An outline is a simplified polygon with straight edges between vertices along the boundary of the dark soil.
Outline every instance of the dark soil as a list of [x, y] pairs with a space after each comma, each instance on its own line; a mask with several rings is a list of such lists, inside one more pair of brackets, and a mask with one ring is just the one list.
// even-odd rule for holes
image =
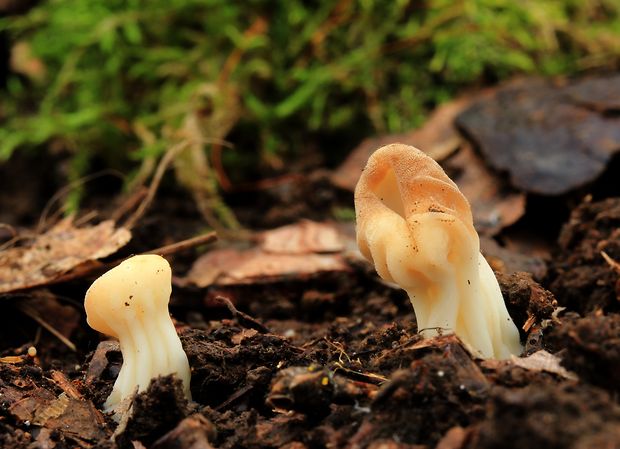
[[[132, 415], [119, 425], [101, 411], [123, 359], [116, 344], [104, 341], [86, 326], [81, 298], [92, 279], [82, 279], [40, 290], [5, 296], [0, 308], [4, 323], [0, 331], [0, 443], [2, 448], [202, 448], [428, 448], [452, 449], [497, 448], [620, 448], [620, 415], [618, 374], [620, 370], [619, 274], [601, 255], [602, 250], [614, 261], [620, 260], [620, 197], [578, 205], [562, 230], [545, 279], [539, 284], [527, 273], [498, 273], [500, 285], [510, 313], [521, 332], [526, 355], [544, 349], [559, 357], [551, 366], [475, 360], [452, 334], [424, 341], [418, 336], [413, 311], [405, 292], [384, 284], [366, 265], [352, 262], [350, 271], [256, 284], [206, 288], [175, 287], [170, 308], [192, 368], [192, 403], [184, 398], [178, 381], [171, 377], [159, 378], [134, 399]], [[123, 255], [162, 245], [198, 229], [199, 221], [188, 204], [163, 195]], [[255, 228], [290, 222], [294, 217], [327, 215], [326, 207], [345, 193], [327, 187], [321, 173], [306, 184], [295, 183], [282, 204], [299, 201], [311, 185], [321, 193], [314, 203], [305, 203], [293, 212], [274, 206], [263, 217], [255, 208], [243, 211]], [[64, 331], [78, 347], [74, 353], [21, 312], [20, 301], [33, 301], [45, 316], [64, 316], [59, 322], [71, 323]], [[197, 254], [176, 255], [172, 263], [176, 271], [189, 268]], [[215, 297], [226, 296], [241, 313], [234, 313]], [[35, 357], [24, 355], [31, 344], [39, 350]], [[25, 220], [29, 214], [18, 210], [16, 221]], [[272, 195], [284, 195], [285, 187]]]

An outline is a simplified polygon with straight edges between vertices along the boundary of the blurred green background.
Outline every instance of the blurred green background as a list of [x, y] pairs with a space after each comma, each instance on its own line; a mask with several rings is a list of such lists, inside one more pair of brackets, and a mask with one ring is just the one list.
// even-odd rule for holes
[[[1, 75], [0, 124], [0, 161], [20, 151], [52, 151], [69, 156], [68, 182], [79, 178], [92, 169], [92, 161], [130, 173], [137, 184], [149, 179], [160, 157], [173, 147], [178, 181], [183, 186], [215, 199], [219, 188], [212, 166], [225, 166], [230, 183], [242, 182], [256, 174], [277, 173], [306, 150], [320, 153], [327, 164], [334, 164], [367, 135], [403, 131], [418, 126], [432, 109], [464, 89], [490, 85], [517, 74], [574, 75], [593, 70], [615, 70], [620, 63], [620, 2], [616, 0], [401, 0], [249, 1], [207, 0], [42, 0], [26, 11], [0, 18], [0, 32], [10, 53], [10, 63]], [[67, 199], [69, 210], [79, 205], [79, 190]], [[234, 219], [222, 212], [219, 219], [234, 227]]]

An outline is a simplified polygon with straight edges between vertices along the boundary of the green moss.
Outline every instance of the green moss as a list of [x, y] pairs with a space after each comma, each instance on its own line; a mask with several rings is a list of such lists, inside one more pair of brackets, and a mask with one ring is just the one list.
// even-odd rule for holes
[[[452, 97], [460, 88], [494, 82], [516, 74], [571, 75], [588, 69], [616, 66], [620, 58], [620, 3], [612, 0], [436, 0], [418, 1], [348, 0], [313, 2], [252, 0], [241, 2], [217, 0], [47, 0], [23, 16], [1, 19], [0, 29], [8, 32], [13, 44], [21, 43], [41, 65], [22, 65], [10, 73], [0, 111], [0, 159], [7, 159], [15, 150], [42, 149], [51, 141], [77, 155], [76, 167], [87, 167], [88, 155], [112, 151], [129, 172], [146, 156], [157, 157], [183, 138], [183, 128], [189, 117], [198, 117], [201, 139], [212, 141], [224, 138], [239, 124], [257, 138], [237, 149], [227, 160], [242, 167], [244, 157], [274, 166], [325, 136], [347, 136], [351, 146], [368, 134], [404, 131], [420, 124], [433, 106]], [[348, 146], [323, 146], [326, 153], [349, 150]]]

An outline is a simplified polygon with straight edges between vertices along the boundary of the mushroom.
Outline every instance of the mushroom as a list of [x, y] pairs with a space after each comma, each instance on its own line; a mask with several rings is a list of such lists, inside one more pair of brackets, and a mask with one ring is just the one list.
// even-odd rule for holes
[[371, 155], [355, 189], [356, 229], [358, 245], [363, 255], [373, 263], [379, 275], [387, 281], [396, 283], [407, 292], [414, 309], [419, 331], [425, 336], [435, 336], [441, 331], [454, 332], [474, 353], [484, 358], [507, 358], [521, 353], [519, 333], [508, 313], [495, 275], [480, 251], [479, 237], [474, 228], [470, 205], [456, 185], [435, 161], [416, 148], [401, 144], [393, 144], [381, 148]]
[[86, 293], [85, 302], [88, 323], [93, 329], [110, 336], [118, 338], [123, 358], [123, 364], [116, 380], [112, 392], [105, 402], [106, 411], [114, 411], [122, 400], [134, 394], [135, 390], [144, 391], [154, 377], [175, 374], [182, 380], [186, 397], [190, 400], [190, 370], [188, 360], [169, 314], [168, 305], [171, 292], [171, 267], [163, 257], [156, 255], [140, 255], [129, 258], [94, 281]]

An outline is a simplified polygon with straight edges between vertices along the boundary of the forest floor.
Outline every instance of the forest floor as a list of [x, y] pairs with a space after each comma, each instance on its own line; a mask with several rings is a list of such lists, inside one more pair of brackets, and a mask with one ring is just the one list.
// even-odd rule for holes
[[[188, 196], [170, 184], [162, 185], [148, 211], [129, 230], [122, 221], [136, 207], [125, 197], [121, 203], [107, 194], [104, 180], [88, 191], [83, 215], [72, 220], [40, 219], [51, 190], [50, 160], [19, 155], [0, 169], [5, 186], [0, 193], [1, 229], [0, 278], [0, 448], [281, 448], [462, 449], [485, 448], [620, 448], [620, 192], [618, 155], [620, 148], [620, 77], [601, 77], [560, 84], [538, 81], [519, 81], [442, 106], [421, 130], [364, 141], [340, 167], [325, 168], [316, 159], [294, 175], [249, 192], [228, 192], [226, 198], [252, 238], [186, 240], [203, 232], [203, 221]], [[357, 251], [353, 223], [333, 218], [353, 205], [352, 189], [370, 152], [386, 142], [412, 143], [437, 159], [470, 200], [484, 253], [496, 273], [510, 314], [521, 333], [525, 354], [505, 361], [474, 358], [453, 334], [424, 339], [418, 334], [412, 306], [405, 292], [381, 280]], [[146, 392], [138, 393], [120, 425], [102, 411], [122, 362], [119, 345], [87, 327], [83, 303], [84, 293], [96, 276], [129, 255], [145, 252], [165, 253], [173, 268], [173, 290], [170, 310], [190, 363], [192, 402], [185, 400], [179, 381], [171, 377], [155, 378]]]

